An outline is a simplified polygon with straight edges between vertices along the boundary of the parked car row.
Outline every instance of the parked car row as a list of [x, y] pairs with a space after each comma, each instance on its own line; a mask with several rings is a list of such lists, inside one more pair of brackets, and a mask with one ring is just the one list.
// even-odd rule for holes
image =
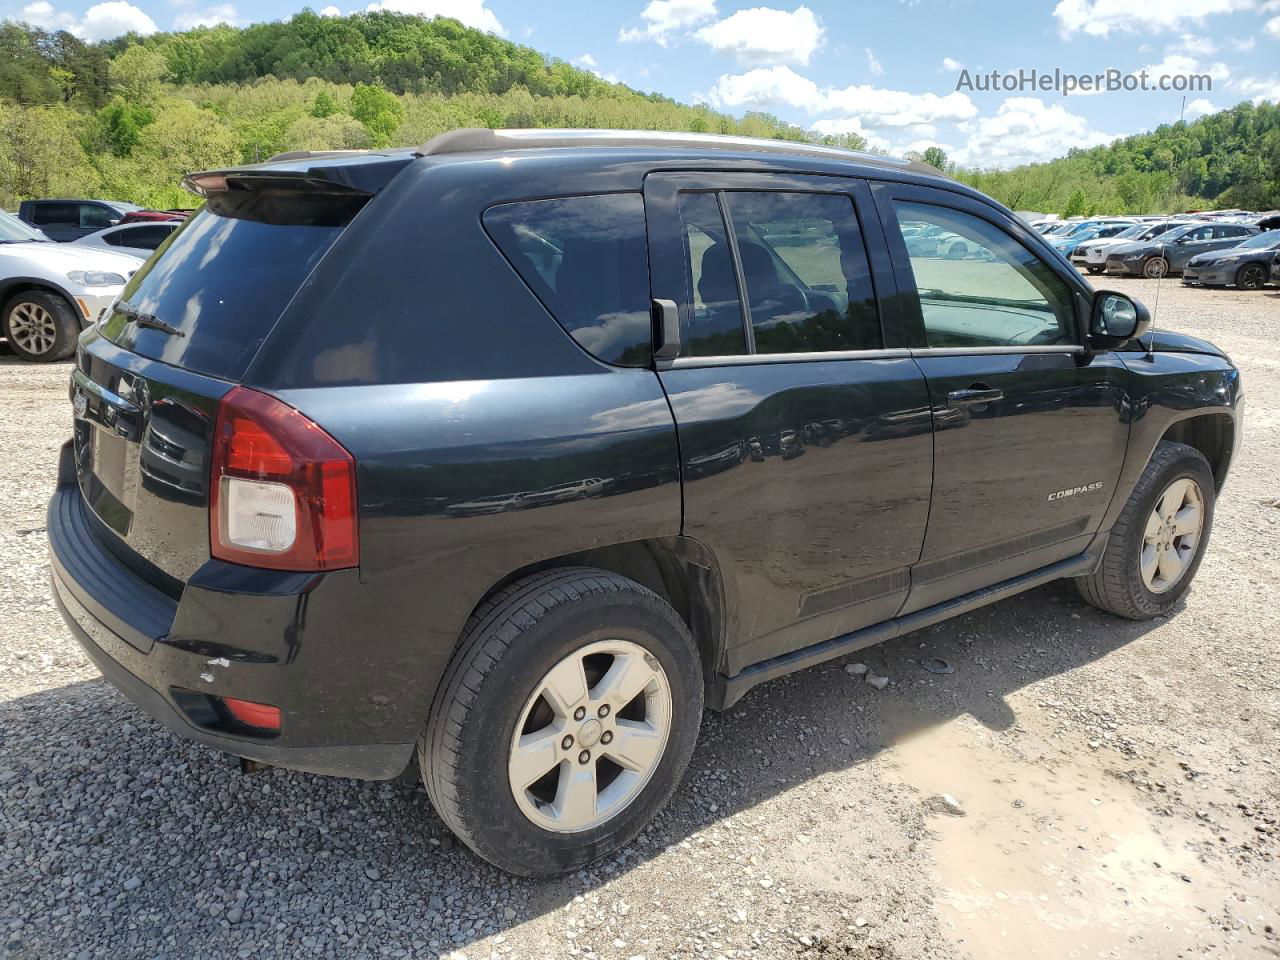
[[182, 225], [190, 211], [172, 210], [146, 210], [134, 204], [114, 201], [60, 199], [23, 201], [16, 217], [0, 210], [0, 334], [19, 358], [35, 362], [63, 359], [71, 354], [80, 331], [97, 320], [116, 299], [128, 278]]
[[1233, 286], [1246, 290], [1260, 289], [1270, 282], [1280, 282], [1280, 214], [1250, 214], [1241, 210], [1162, 217], [1110, 217], [1032, 221], [1032, 226], [1079, 269], [1093, 275], [1103, 274], [1158, 279], [1170, 274], [1181, 274], [1185, 285]]

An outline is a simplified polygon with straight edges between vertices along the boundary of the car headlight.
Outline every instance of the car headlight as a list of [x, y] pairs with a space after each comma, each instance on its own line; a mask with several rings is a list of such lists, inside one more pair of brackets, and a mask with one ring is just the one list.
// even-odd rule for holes
[[1215, 260], [1209, 262], [1216, 262], [1220, 263], [1233, 262], [1242, 259], [1242, 255], [1228, 255], [1217, 258]]
[[67, 274], [68, 279], [73, 283], [86, 287], [104, 287], [124, 285], [126, 278], [118, 273], [98, 271], [72, 271]]

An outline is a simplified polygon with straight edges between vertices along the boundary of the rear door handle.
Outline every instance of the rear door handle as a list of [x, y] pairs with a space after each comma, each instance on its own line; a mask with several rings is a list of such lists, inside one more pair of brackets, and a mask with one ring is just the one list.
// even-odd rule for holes
[[987, 403], [1002, 400], [1004, 396], [1002, 389], [993, 389], [981, 384], [975, 384], [968, 388], [948, 392], [948, 405], [954, 407]]

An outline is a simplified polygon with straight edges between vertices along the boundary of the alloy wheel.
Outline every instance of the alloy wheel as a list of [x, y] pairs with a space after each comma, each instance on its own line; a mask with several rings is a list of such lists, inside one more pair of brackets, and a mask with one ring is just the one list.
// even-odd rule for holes
[[1240, 270], [1237, 279], [1237, 286], [1246, 290], [1255, 290], [1260, 288], [1265, 284], [1264, 269], [1258, 264], [1249, 264]]
[[11, 311], [8, 318], [8, 331], [10, 339], [18, 346], [31, 355], [42, 355], [53, 349], [57, 335], [57, 328], [55, 320], [51, 313], [39, 304], [30, 301], [17, 304]]
[[1144, 585], [1152, 594], [1162, 594], [1173, 588], [1184, 576], [1194, 561], [1203, 529], [1205, 511], [1203, 495], [1198, 484], [1192, 479], [1184, 477], [1172, 482], [1159, 497], [1145, 527], [1139, 559], [1140, 572]]
[[1144, 264], [1143, 272], [1146, 277], [1152, 279], [1160, 279], [1167, 273], [1169, 266], [1167, 261], [1161, 257], [1153, 257]]
[[508, 770], [509, 786], [521, 812], [536, 825], [553, 832], [574, 833], [594, 828], [616, 816], [644, 789], [662, 759], [671, 728], [672, 700], [670, 684], [659, 661], [638, 644], [625, 640], [606, 640], [589, 644], [561, 660], [540, 680], [522, 710], [510, 746]]

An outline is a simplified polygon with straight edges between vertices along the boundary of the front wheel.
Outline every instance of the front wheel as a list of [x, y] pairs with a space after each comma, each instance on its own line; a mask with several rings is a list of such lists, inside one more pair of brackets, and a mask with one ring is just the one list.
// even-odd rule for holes
[[1241, 267], [1236, 276], [1236, 284], [1238, 288], [1245, 290], [1256, 290], [1261, 288], [1265, 285], [1267, 278], [1267, 273], [1262, 264], [1252, 263]]
[[1143, 267], [1143, 273], [1146, 278], [1153, 279], [1159, 279], [1164, 277], [1168, 273], [1169, 267], [1168, 261], [1164, 258], [1159, 256], [1148, 258]]
[[1157, 448], [1113, 528], [1100, 566], [1093, 574], [1075, 580], [1084, 599], [1100, 609], [1132, 619], [1149, 619], [1170, 611], [1190, 586], [1209, 540], [1215, 502], [1214, 478], [1205, 457], [1196, 449], [1180, 443], [1164, 442]]
[[687, 627], [667, 602], [634, 581], [589, 567], [536, 573], [501, 590], [475, 611], [451, 662], [417, 749], [430, 800], [446, 824], [478, 855], [510, 873], [535, 877], [561, 875], [604, 857], [631, 840], [666, 802], [681, 778], [696, 741], [703, 703], [701, 662]]
[[38, 290], [29, 290], [16, 295], [7, 302], [0, 317], [0, 329], [14, 353], [22, 359], [35, 362], [59, 361], [74, 352], [79, 326], [74, 309], [64, 298], [55, 293]]

